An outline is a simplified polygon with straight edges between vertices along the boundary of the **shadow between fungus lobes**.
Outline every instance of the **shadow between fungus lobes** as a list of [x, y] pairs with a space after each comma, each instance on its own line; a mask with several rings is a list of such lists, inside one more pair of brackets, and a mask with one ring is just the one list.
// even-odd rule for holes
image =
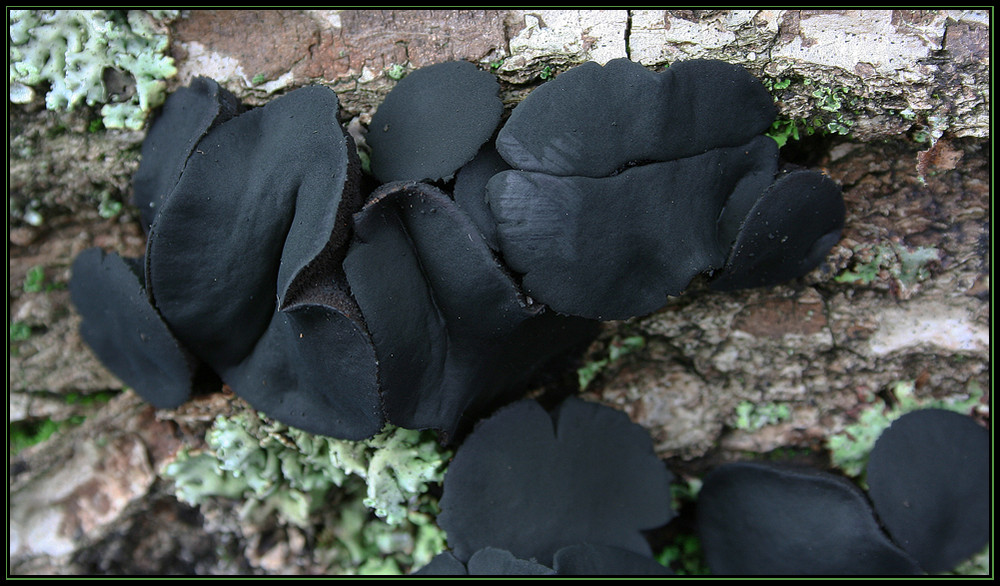
[[[355, 440], [371, 436], [387, 423], [454, 433], [518, 394], [533, 370], [597, 332], [592, 318], [626, 318], [654, 311], [699, 273], [712, 271], [716, 288], [760, 286], [803, 275], [817, 265], [838, 237], [844, 214], [839, 188], [823, 176], [809, 171], [779, 172], [774, 142], [759, 135], [774, 118], [774, 106], [764, 87], [740, 67], [712, 61], [682, 62], [659, 74], [622, 59], [602, 66], [589, 62], [538, 88], [517, 108], [492, 142], [503, 111], [496, 78], [468, 63], [445, 63], [417, 70], [398, 83], [374, 117], [368, 136], [374, 172], [386, 185], [366, 195], [355, 144], [339, 123], [337, 94], [325, 87], [304, 87], [249, 111], [211, 79], [199, 79], [170, 97], [146, 138], [134, 193], [149, 229], [144, 270], [132, 276], [118, 257], [87, 253], [75, 264], [71, 287], [88, 342], [107, 365], [156, 406], [176, 406], [189, 395], [199, 372], [212, 371], [255, 407], [284, 423], [320, 434]], [[167, 366], [149, 369], [163, 355]], [[128, 299], [119, 310], [110, 299]]]

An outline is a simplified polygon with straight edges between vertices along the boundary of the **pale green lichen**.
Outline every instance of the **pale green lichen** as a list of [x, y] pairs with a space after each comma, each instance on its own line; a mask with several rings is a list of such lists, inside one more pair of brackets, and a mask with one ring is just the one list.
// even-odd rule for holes
[[909, 286], [927, 279], [930, 275], [928, 264], [941, 260], [938, 249], [927, 247], [910, 248], [898, 243], [868, 245], [855, 252], [860, 261], [850, 270], [845, 271], [834, 278], [835, 282], [867, 285], [873, 282], [885, 271], [886, 276], [897, 281], [901, 286]]
[[437, 502], [428, 494], [429, 485], [441, 482], [450, 453], [440, 448], [431, 433], [391, 427], [367, 441], [354, 442], [312, 435], [250, 413], [243, 413], [230, 418], [218, 417], [205, 439], [210, 449], [197, 454], [182, 454], [162, 472], [174, 481], [178, 498], [197, 507], [214, 497], [244, 500], [240, 507], [241, 518], [258, 523], [272, 515], [299, 527], [308, 527], [323, 517], [330, 530], [319, 536], [329, 550], [319, 556], [338, 573], [400, 573], [402, 569], [425, 564], [445, 547], [444, 535], [433, 522]]
[[787, 404], [773, 403], [754, 404], [748, 401], [744, 401], [736, 406], [736, 420], [733, 425], [737, 429], [750, 432], [758, 430], [768, 425], [772, 425], [786, 421], [791, 417], [791, 410]]
[[[83, 103], [101, 106], [104, 127], [142, 129], [149, 112], [163, 102], [167, 79], [177, 73], [172, 58], [166, 54], [169, 38], [155, 31], [154, 19], [174, 16], [164, 11], [154, 15], [140, 10], [119, 11], [107, 10], [12, 10], [9, 14], [9, 99], [16, 104], [30, 102], [34, 97], [34, 87], [47, 82], [49, 87], [44, 101], [49, 110], [71, 110]], [[110, 71], [125, 77], [130, 87], [120, 95], [110, 95], [104, 80]]]
[[218, 462], [212, 455], [203, 453], [192, 454], [182, 450], [173, 462], [169, 463], [161, 473], [166, 477], [174, 480], [174, 490], [178, 499], [192, 505], [198, 505], [213, 497], [237, 498], [242, 496], [246, 487], [244, 482], [237, 478], [220, 470]]
[[960, 564], [951, 572], [945, 572], [946, 575], [977, 575], [986, 576], [991, 575], [992, 562], [991, 551], [991, 547], [987, 546], [985, 549]]
[[405, 77], [407, 73], [406, 67], [402, 65], [398, 64], [393, 64], [385, 70], [386, 76], [393, 80], [398, 81]]
[[894, 421], [903, 415], [912, 411], [931, 408], [944, 409], [967, 414], [980, 403], [983, 392], [977, 385], [970, 385], [967, 399], [951, 398], [943, 400], [915, 396], [915, 385], [913, 381], [899, 381], [891, 387], [890, 391], [896, 400], [896, 404], [890, 408], [883, 400], [875, 398], [870, 407], [861, 412], [856, 422], [845, 427], [842, 431], [827, 438], [827, 448], [830, 452], [831, 463], [850, 477], [860, 477], [866, 466], [869, 453], [882, 433]]

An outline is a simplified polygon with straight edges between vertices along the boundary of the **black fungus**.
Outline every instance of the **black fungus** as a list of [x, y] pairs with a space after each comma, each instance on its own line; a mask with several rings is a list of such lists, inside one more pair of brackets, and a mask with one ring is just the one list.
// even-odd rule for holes
[[[777, 147], [761, 134], [775, 117], [774, 105], [764, 87], [739, 66], [702, 60], [680, 63], [659, 74], [624, 59], [601, 65], [587, 63], [534, 90], [497, 133], [503, 110], [496, 78], [466, 62], [443, 63], [415, 71], [396, 85], [374, 116], [367, 135], [373, 172], [385, 184], [367, 198], [355, 143], [338, 122], [339, 100], [328, 87], [302, 87], [248, 112], [214, 81], [200, 78], [170, 97], [148, 136], [134, 190], [149, 231], [140, 296], [190, 364], [205, 365], [254, 406], [288, 424], [318, 433], [357, 440], [389, 423], [414, 429], [437, 428], [451, 441], [469, 429], [478, 417], [517, 397], [540, 366], [596, 334], [594, 319], [619, 319], [653, 312], [700, 274], [712, 274], [717, 289], [764, 285], [801, 275], [816, 265], [839, 235], [844, 208], [835, 184], [816, 174], [799, 170], [776, 179]], [[453, 197], [421, 180], [443, 180], [456, 175]], [[92, 340], [110, 337], [91, 330]]]
[[429, 563], [412, 575], [471, 575], [494, 576], [529, 575], [552, 575], [556, 573], [553, 569], [542, 565], [534, 561], [518, 559], [508, 551], [491, 547], [487, 547], [472, 554], [467, 563], [463, 563], [450, 552], [444, 552], [436, 556]]
[[140, 258], [137, 262], [129, 262], [115, 254], [93, 248], [84, 251], [73, 261], [70, 285], [71, 300], [82, 318], [79, 334], [107, 368], [156, 408], [174, 408], [186, 401], [193, 389], [198, 362], [177, 340], [150, 302], [143, 281]]
[[737, 231], [726, 230], [723, 237], [728, 239], [729, 234], [735, 234], [733, 246], [726, 264], [714, 277], [710, 287], [717, 290], [771, 286], [802, 276], [818, 266], [835, 243], [839, 242], [846, 212], [840, 188], [829, 178], [818, 173], [799, 170], [782, 176], [766, 189], [746, 214]]
[[189, 157], [202, 137], [215, 126], [237, 115], [242, 109], [238, 99], [211, 79], [197, 76], [189, 86], [180, 88], [171, 95], [151, 125], [142, 146], [140, 164], [133, 179], [133, 201], [140, 213], [143, 226], [147, 233], [163, 203], [177, 182]]
[[499, 86], [496, 77], [468, 62], [456, 61], [431, 65], [410, 73], [395, 86], [373, 115], [366, 140], [371, 149], [371, 168], [374, 175], [383, 182], [414, 180], [434, 180], [450, 178], [460, 167], [472, 159], [480, 148], [494, 133], [503, 112], [503, 102], [498, 98]]
[[730, 194], [741, 189], [760, 192], [770, 183], [776, 148], [773, 140], [760, 136], [742, 147], [713, 149], [704, 154], [671, 161], [639, 165], [607, 178], [561, 177], [549, 174], [514, 170], [501, 172], [490, 179], [487, 190], [504, 259], [514, 271], [522, 274], [525, 291], [560, 312], [603, 320], [620, 319], [647, 314], [665, 305], [669, 295], [680, 295], [695, 275], [724, 265], [729, 249], [718, 240], [715, 225]]
[[948, 571], [986, 546], [990, 537], [990, 510], [992, 494], [990, 488], [990, 433], [968, 416], [940, 409], [927, 409], [909, 413], [896, 420], [878, 439], [869, 457], [866, 478], [875, 510], [890, 536], [928, 572]]
[[581, 544], [562, 548], [554, 555], [554, 569], [558, 575], [594, 576], [640, 576], [673, 575], [672, 571], [646, 556], [620, 548], [601, 545]]
[[718, 289], [769, 285], [801, 276], [816, 266], [839, 237], [844, 215], [840, 190], [830, 179], [805, 170], [778, 179], [778, 150], [775, 141], [761, 135], [775, 119], [775, 106], [765, 87], [741, 67], [717, 61], [695, 60], [679, 63], [658, 74], [622, 58], [601, 66], [591, 62], [573, 69], [538, 88], [517, 106], [496, 137], [496, 151], [513, 169], [496, 174], [488, 181], [486, 198], [494, 220], [499, 253], [522, 278], [526, 293], [562, 313], [601, 319], [624, 319], [650, 313], [665, 305], [669, 296], [679, 295], [698, 274], [712, 274]]
[[303, 88], [213, 127], [197, 144], [153, 224], [147, 245], [147, 269], [153, 301], [175, 335], [250, 404], [285, 423], [314, 433], [359, 440], [377, 433], [386, 424], [380, 403], [374, 350], [357, 307], [347, 290], [340, 267], [350, 233], [350, 215], [360, 206], [360, 165], [353, 142], [337, 121], [338, 101], [335, 93], [325, 87]]
[[669, 490], [671, 474], [653, 452], [651, 438], [643, 428], [631, 422], [625, 414], [604, 406], [570, 397], [550, 415], [536, 401], [527, 400], [508, 405], [480, 423], [460, 447], [445, 476], [439, 523], [456, 558], [464, 562], [484, 546], [505, 549], [519, 559], [532, 559], [551, 568], [556, 552], [564, 547], [586, 543], [620, 548], [650, 558], [650, 547], [640, 531], [661, 526], [675, 516], [670, 507]]
[[777, 114], [772, 99], [765, 87], [740, 66], [712, 60], [691, 60], [675, 64], [659, 74], [627, 59], [614, 59], [603, 66], [589, 62], [565, 72], [534, 90], [513, 112], [497, 137], [497, 150], [513, 168], [562, 176], [606, 177], [635, 162], [673, 160], [701, 154], [711, 149], [743, 145], [769, 128]]
[[707, 562], [713, 574], [722, 575], [912, 575], [921, 573], [915, 561], [883, 535], [864, 493], [844, 478], [815, 470], [780, 467], [763, 463], [746, 462], [721, 465], [706, 476], [698, 497], [697, 516], [698, 533]]
[[171, 195], [162, 207], [147, 241], [148, 282], [156, 305], [179, 339], [217, 371], [241, 363], [270, 324], [276, 307], [281, 308], [292, 291], [292, 281], [323, 252], [342, 247], [348, 240], [350, 215], [357, 199], [352, 187], [361, 174], [353, 143], [337, 121], [338, 99], [331, 89], [307, 86], [217, 126], [200, 141]]
[[467, 564], [463, 564], [453, 553], [447, 551], [438, 555], [429, 563], [412, 575], [553, 575], [576, 576], [640, 576], [673, 575], [670, 570], [649, 557], [616, 547], [588, 544], [578, 544], [561, 548], [554, 555], [554, 569], [531, 560], [519, 559], [506, 550], [490, 547], [486, 547], [472, 554]]
[[412, 429], [437, 428], [452, 436], [465, 417], [469, 424], [481, 413], [513, 398], [512, 392], [522, 390], [528, 376], [547, 360], [596, 334], [596, 324], [586, 320], [558, 316], [539, 305], [529, 303], [519, 292], [511, 278], [498, 263], [472, 222], [445, 193], [425, 183], [388, 183], [373, 194], [372, 199], [355, 218], [355, 237], [344, 263], [344, 269], [375, 344], [386, 411], [392, 424]]
[[496, 151], [494, 142], [490, 141], [482, 147], [474, 159], [460, 169], [456, 175], [453, 196], [456, 203], [468, 215], [490, 247], [495, 250], [499, 248], [494, 220], [490, 210], [487, 198], [487, 184], [492, 177], [502, 171], [509, 170], [510, 166], [504, 161]]

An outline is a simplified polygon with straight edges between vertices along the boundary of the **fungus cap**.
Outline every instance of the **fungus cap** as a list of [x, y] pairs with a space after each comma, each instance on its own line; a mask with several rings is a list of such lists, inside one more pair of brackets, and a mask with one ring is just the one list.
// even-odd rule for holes
[[697, 504], [697, 526], [706, 560], [713, 573], [723, 575], [899, 575], [920, 574], [920, 567], [883, 534], [863, 493], [844, 478], [814, 470], [783, 468], [762, 463], [743, 462], [721, 465], [705, 477]]
[[199, 143], [173, 191], [163, 205], [150, 234], [147, 249], [148, 282], [157, 307], [181, 341], [218, 371], [242, 362], [268, 327], [277, 306], [286, 301], [294, 279], [323, 253], [329, 254], [348, 240], [350, 214], [357, 206], [360, 167], [352, 141], [337, 121], [338, 101], [333, 91], [322, 87], [306, 87], [292, 92], [215, 127]]
[[932, 573], [948, 571], [987, 545], [990, 537], [990, 433], [968, 416], [940, 409], [926, 409], [905, 414], [890, 425], [877, 440], [869, 457], [866, 476], [874, 508], [892, 538], [927, 571]]
[[[771, 286], [804, 275], [819, 265], [832, 247], [840, 238], [846, 213], [840, 187], [829, 178], [814, 171], [796, 170], [782, 176], [763, 192], [746, 214], [735, 234], [735, 241], [724, 268], [713, 277], [712, 288], [718, 290]], [[723, 228], [719, 233], [726, 235], [732, 234], [731, 226], [736, 222], [730, 209], [730, 215], [724, 214], [723, 220], [730, 228]]]
[[133, 179], [133, 200], [140, 213], [144, 230], [148, 232], [163, 202], [172, 190], [200, 139], [215, 126], [237, 115], [241, 108], [239, 100], [213, 80], [205, 77], [196, 77], [189, 86], [180, 88], [167, 98], [161, 111], [151, 125], [142, 145], [140, 163]]
[[186, 401], [191, 394], [198, 362], [172, 334], [169, 328], [149, 301], [141, 275], [141, 258], [131, 264], [116, 254], [93, 248], [81, 252], [73, 262], [69, 288], [72, 302], [83, 319], [80, 328], [80, 335], [107, 368], [156, 408], [174, 408]]
[[606, 177], [635, 162], [668, 161], [701, 154], [712, 148], [740, 146], [770, 128], [776, 114], [772, 98], [764, 86], [740, 66], [713, 60], [693, 60], [676, 63], [661, 73], [650, 71], [640, 64], [622, 58], [612, 60], [603, 66], [591, 61], [565, 72], [537, 88], [515, 108], [497, 137], [497, 150], [513, 168], [561, 176]]
[[527, 303], [479, 235], [476, 227], [446, 194], [426, 183], [389, 183], [375, 192], [366, 207], [355, 216], [355, 237], [344, 263], [345, 274], [371, 333], [379, 361], [379, 373], [386, 410], [392, 424], [412, 429], [437, 428], [450, 438], [463, 422], [470, 423], [480, 413], [512, 399], [535, 369], [547, 359], [592, 336], [596, 325], [583, 319], [554, 316], [539, 305]]
[[563, 547], [584, 543], [613, 546], [650, 557], [650, 547], [640, 531], [661, 526], [675, 516], [669, 505], [670, 473], [654, 453], [649, 434], [618, 410], [570, 397], [550, 415], [536, 402], [528, 399], [505, 407], [480, 423], [460, 447], [445, 476], [439, 526], [447, 532], [449, 544], [458, 560], [468, 560], [475, 551], [490, 546], [505, 549], [521, 559], [532, 559], [551, 567], [555, 553]]
[[696, 274], [724, 265], [728, 249], [717, 239], [716, 224], [728, 198], [735, 193], [761, 193], [773, 179], [776, 151], [774, 140], [760, 136], [739, 147], [713, 149], [706, 153], [677, 160], [639, 165], [607, 178], [567, 177], [514, 170], [494, 174], [486, 186], [502, 255], [514, 271], [523, 275], [523, 286], [532, 297], [562, 313], [598, 319], [625, 319], [650, 313], [666, 304], [668, 296], [680, 294]]
[[460, 167], [472, 159], [483, 144], [494, 134], [503, 112], [503, 102], [498, 98], [499, 84], [492, 74], [482, 71], [470, 62], [453, 61], [420, 68], [404, 77], [389, 93], [372, 118], [366, 140], [371, 149], [371, 166], [373, 174], [384, 182], [415, 180], [434, 180], [450, 178]]
[[267, 329], [244, 360], [219, 372], [221, 378], [254, 408], [283, 423], [310, 433], [356, 441], [368, 438], [382, 430], [386, 423], [379, 392], [374, 348], [349, 294], [331, 283], [303, 292], [294, 302], [275, 312]]

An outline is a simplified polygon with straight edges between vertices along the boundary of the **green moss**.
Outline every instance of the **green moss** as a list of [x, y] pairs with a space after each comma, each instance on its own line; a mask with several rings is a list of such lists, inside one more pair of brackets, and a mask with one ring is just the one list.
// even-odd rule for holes
[[65, 420], [44, 419], [35, 421], [24, 421], [10, 423], [8, 427], [8, 440], [9, 454], [14, 455], [31, 446], [41, 443], [60, 432], [80, 424], [86, 419], [82, 416], [75, 416]]
[[258, 85], [264, 83], [268, 80], [266, 75], [262, 73], [257, 73], [251, 80], [252, 85]]
[[43, 291], [44, 282], [45, 278], [44, 269], [41, 265], [37, 265], [28, 269], [23, 285], [23, 291], [30, 293], [35, 293]]
[[950, 575], [971, 575], [988, 576], [992, 574], [991, 570], [992, 566], [991, 547], [987, 546], [984, 550], [973, 556], [960, 564], [951, 572], [944, 573]]
[[[704, 558], [699, 538], [690, 530], [681, 530], [675, 535], [670, 544], [660, 551], [655, 557], [657, 562], [668, 567], [678, 575], [707, 575], [711, 573]], [[672, 509], [679, 511], [686, 507], [690, 508], [695, 505], [702, 483], [700, 479], [692, 479], [686, 482], [671, 484], [671, 491]]]
[[792, 84], [792, 80], [787, 78], [774, 82], [773, 82], [771, 86], [773, 90], [782, 90], [787, 88]]
[[798, 124], [793, 120], [776, 120], [765, 134], [775, 140], [780, 148], [786, 145], [789, 140], [798, 140], [800, 137]]
[[39, 264], [28, 269], [23, 284], [23, 290], [27, 293], [38, 293], [64, 289], [67, 285], [60, 283], [46, 282], [45, 269]]
[[850, 89], [846, 87], [817, 86], [812, 79], [803, 78], [797, 82], [790, 78], [783, 78], [779, 80], [765, 79], [764, 83], [771, 92], [785, 90], [797, 83], [802, 85], [793, 93], [801, 93], [810, 97], [813, 107], [820, 111], [820, 115], [807, 119], [792, 119], [788, 118], [776, 120], [766, 134], [775, 140], [780, 148], [789, 142], [817, 133], [847, 135], [853, 125], [852, 121], [844, 117], [845, 111], [855, 109], [860, 100], [850, 94]]
[[29, 339], [32, 333], [32, 329], [29, 325], [19, 321], [10, 322], [9, 331], [9, 340], [13, 342], [22, 341]]
[[947, 399], [921, 398], [914, 395], [914, 381], [900, 381], [892, 385], [890, 390], [897, 402], [892, 408], [880, 399], [875, 399], [868, 408], [861, 412], [855, 423], [845, 427], [842, 431], [827, 438], [826, 447], [830, 451], [831, 463], [842, 470], [849, 476], [857, 478], [861, 476], [867, 464], [868, 455], [880, 435], [897, 418], [912, 411], [931, 408], [946, 409], [962, 413], [968, 413], [979, 403], [984, 392], [975, 384], [970, 385], [968, 399]]
[[591, 361], [586, 364], [577, 371], [580, 390], [585, 390], [588, 386], [604, 368], [616, 362], [625, 356], [643, 348], [645, 345], [645, 339], [641, 336], [632, 336], [621, 339], [617, 337], [610, 343], [607, 357], [599, 360]]
[[99, 215], [103, 218], [109, 219], [115, 217], [121, 212], [123, 206], [122, 202], [106, 199], [99, 202], [98, 211]]
[[780, 119], [776, 120], [765, 134], [775, 140], [780, 148], [784, 146], [790, 141], [797, 140], [825, 130], [824, 121], [820, 118], [814, 118], [813, 120], [799, 119], [795, 120], [791, 119]]
[[550, 66], [546, 65], [542, 70], [539, 75], [540, 79], [544, 81], [549, 79], [553, 76], [553, 72]]
[[69, 393], [63, 396], [64, 400], [67, 405], [78, 405], [85, 406], [106, 403], [119, 394], [117, 391], [101, 391], [92, 393]]
[[656, 561], [662, 565], [670, 568], [677, 575], [710, 575], [711, 571], [708, 567], [698, 537], [692, 533], [683, 533], [677, 535], [671, 544], [663, 549], [656, 557]]
[[821, 87], [812, 92], [810, 95], [817, 100], [817, 107], [828, 112], [840, 112], [848, 93], [848, 88], [844, 87], [839, 88]]
[[371, 175], [371, 162], [370, 157], [367, 152], [357, 148], [357, 153], [359, 157], [361, 164], [362, 172], [368, 175]]

